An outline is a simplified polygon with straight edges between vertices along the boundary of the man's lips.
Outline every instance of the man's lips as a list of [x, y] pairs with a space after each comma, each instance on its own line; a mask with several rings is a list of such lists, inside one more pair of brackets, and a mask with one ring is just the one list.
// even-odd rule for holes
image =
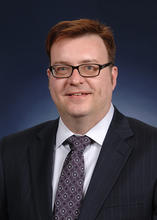
[[91, 94], [90, 92], [74, 92], [70, 93], [67, 93], [66, 96], [85, 96]]

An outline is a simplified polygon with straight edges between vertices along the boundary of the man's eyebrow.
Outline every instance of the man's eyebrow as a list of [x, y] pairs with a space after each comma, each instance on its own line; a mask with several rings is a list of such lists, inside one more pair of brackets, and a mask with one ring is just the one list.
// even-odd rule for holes
[[52, 64], [54, 65], [61, 65], [59, 64], [66, 65], [70, 65], [70, 63], [65, 61], [57, 61]]
[[[95, 59], [85, 59], [87, 60], [82, 60], [77, 63], [81, 64], [92, 63], [97, 63], [99, 62]], [[73, 65], [69, 62], [65, 61], [57, 61], [52, 64], [54, 65], [60, 65], [58, 64], [67, 65]]]
[[83, 60], [79, 63], [95, 63], [99, 62], [95, 59], [85, 59], [87, 60]]

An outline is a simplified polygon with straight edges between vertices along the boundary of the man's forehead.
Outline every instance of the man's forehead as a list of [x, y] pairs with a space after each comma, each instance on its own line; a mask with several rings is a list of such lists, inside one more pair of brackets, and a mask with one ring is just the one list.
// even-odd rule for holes
[[99, 36], [95, 34], [90, 34], [92, 35], [84, 35], [80, 37], [74, 38], [66, 38], [54, 43], [51, 48], [50, 54], [51, 58], [51, 63], [56, 64], [62, 63], [66, 64], [77, 65], [84, 63], [90, 62], [97, 63], [103, 63], [107, 61], [108, 61], [108, 54], [107, 49], [103, 41]]

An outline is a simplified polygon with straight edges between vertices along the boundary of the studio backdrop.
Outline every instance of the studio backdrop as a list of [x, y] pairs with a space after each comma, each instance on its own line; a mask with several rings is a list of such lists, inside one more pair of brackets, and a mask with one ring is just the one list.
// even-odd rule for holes
[[0, 23], [1, 21], [0, 30], [0, 138], [4, 136], [32, 126], [45, 121], [58, 117], [56, 109], [50, 97], [48, 89], [48, 82], [46, 74], [46, 70], [49, 64], [49, 61], [45, 51], [45, 39], [50, 28], [59, 21], [83, 18], [88, 18], [97, 19], [106, 24], [112, 27], [116, 41], [117, 49], [116, 64], [119, 69], [118, 83], [113, 96], [113, 103], [119, 110], [125, 114], [139, 119], [154, 126], [157, 126], [157, 75], [156, 71], [157, 31], [157, 15], [156, 11], [157, 5], [156, 1], [105, 1], [101, 0], [93, 1], [89, 0], [71, 1], [73, 0], [65, 1], [50, 0], [44, 1], [39, 0], [31, 1], [20, 1], [16, 0], [11, 2], [3, 1], [1, 4]]

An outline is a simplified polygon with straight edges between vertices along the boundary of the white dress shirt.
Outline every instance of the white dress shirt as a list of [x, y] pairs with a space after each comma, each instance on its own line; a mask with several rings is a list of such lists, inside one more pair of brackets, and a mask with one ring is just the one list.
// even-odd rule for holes
[[[103, 119], [99, 122], [91, 129], [85, 134], [89, 137], [94, 141], [91, 145], [87, 146], [84, 152], [85, 175], [85, 177], [83, 189], [83, 193], [85, 194], [87, 190], [89, 184], [96, 164], [101, 148], [111, 122], [114, 112], [114, 108], [112, 104], [108, 112]], [[59, 124], [56, 136], [56, 144], [54, 154], [54, 164], [53, 177], [52, 186], [53, 190], [52, 205], [52, 209], [54, 206], [54, 202], [58, 185], [59, 178], [61, 173], [64, 162], [65, 159], [70, 151], [70, 149], [69, 145], [62, 145], [65, 140], [69, 137], [73, 135], [75, 134], [66, 127], [61, 118], [60, 117]]]

